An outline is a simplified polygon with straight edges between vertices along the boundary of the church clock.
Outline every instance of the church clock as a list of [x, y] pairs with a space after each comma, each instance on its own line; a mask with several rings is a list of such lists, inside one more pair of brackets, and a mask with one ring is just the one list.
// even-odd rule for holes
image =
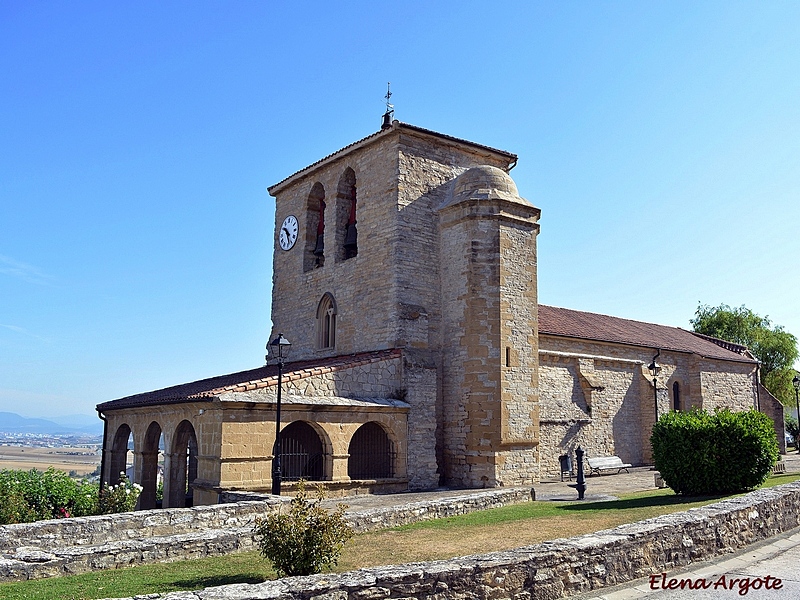
[[298, 232], [298, 222], [296, 217], [292, 215], [288, 215], [284, 220], [279, 233], [279, 243], [281, 248], [286, 251], [290, 250], [294, 245], [296, 241]]

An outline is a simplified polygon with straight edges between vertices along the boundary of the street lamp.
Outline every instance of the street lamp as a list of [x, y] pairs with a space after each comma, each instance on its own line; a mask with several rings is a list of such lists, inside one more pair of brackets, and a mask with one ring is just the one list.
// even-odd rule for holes
[[[792, 380], [792, 384], [795, 389], [796, 403], [797, 415], [798, 423], [800, 423], [800, 399], [799, 401], [800, 393], [800, 377], [796, 371], [794, 378]], [[797, 451], [800, 452], [800, 443], [798, 440], [799, 434], [795, 438], [795, 446]], [[800, 426], [797, 427], [800, 429]]]
[[653, 377], [654, 395], [655, 419], [654, 423], [658, 421], [658, 409], [657, 386], [657, 377], [661, 370], [661, 366], [656, 363], [656, 359], [660, 354], [660, 349], [657, 349], [657, 354], [653, 358], [651, 362], [647, 367]]
[[[273, 462], [272, 477], [272, 495], [280, 495], [281, 485], [281, 431], [280, 427], [281, 413], [281, 399], [282, 373], [284, 364], [284, 360], [291, 344], [281, 333], [267, 346], [268, 352], [272, 354], [273, 358], [277, 359], [278, 373], [277, 405], [276, 412], [276, 437]], [[265, 358], [269, 361], [269, 353]]]

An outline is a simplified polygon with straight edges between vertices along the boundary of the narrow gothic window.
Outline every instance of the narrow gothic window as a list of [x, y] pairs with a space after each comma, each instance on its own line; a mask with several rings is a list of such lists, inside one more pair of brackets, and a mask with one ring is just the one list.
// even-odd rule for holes
[[332, 294], [326, 293], [322, 298], [318, 306], [317, 313], [317, 345], [318, 349], [335, 348], [336, 319], [336, 305]]
[[306, 220], [303, 268], [305, 272], [324, 266], [324, 235], [325, 225], [324, 218], [326, 205], [325, 200], [325, 189], [318, 181], [312, 188], [306, 204]]
[[680, 387], [677, 381], [673, 383], [673, 410], [677, 411], [681, 410], [680, 397]]
[[357, 199], [355, 174], [352, 168], [348, 167], [340, 178], [337, 190], [336, 215], [337, 236], [337, 260], [346, 260], [358, 255], [358, 241], [356, 213]]

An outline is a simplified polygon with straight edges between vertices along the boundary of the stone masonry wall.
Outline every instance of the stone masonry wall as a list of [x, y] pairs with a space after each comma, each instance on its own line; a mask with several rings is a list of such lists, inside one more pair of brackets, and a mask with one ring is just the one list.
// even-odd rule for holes
[[753, 374], [754, 366], [745, 364], [722, 365], [714, 361], [704, 360], [699, 362], [699, 366], [703, 401], [703, 407], [709, 410], [727, 407], [733, 410], [745, 410], [755, 407], [756, 401], [755, 383]]
[[[276, 224], [273, 265], [272, 331], [271, 338], [282, 332], [292, 344], [292, 359], [304, 359], [388, 348], [392, 346], [396, 315], [394, 297], [395, 282], [386, 274], [391, 272], [394, 259], [393, 245], [397, 216], [396, 202], [397, 162], [396, 139], [385, 135], [365, 148], [357, 149], [293, 182], [276, 195]], [[355, 172], [357, 201], [358, 256], [342, 261], [337, 256], [337, 243], [341, 237], [335, 216], [337, 192], [340, 180], [349, 167]], [[304, 271], [304, 240], [300, 239], [306, 229], [308, 197], [317, 182], [325, 189], [325, 259], [323, 267]], [[337, 302], [335, 348], [317, 349], [317, 307], [325, 292], [331, 293]], [[288, 215], [295, 215], [299, 222], [298, 244], [288, 251], [281, 250], [277, 242], [280, 225]]]
[[[153, 510], [95, 517], [64, 519], [17, 525], [0, 526], [0, 582], [42, 578], [150, 563], [192, 559], [254, 549], [252, 533], [255, 518], [270, 513], [278, 504], [289, 502], [288, 498], [239, 493], [240, 497], [261, 498], [232, 504], [182, 509]], [[365, 532], [408, 524], [424, 520], [449, 517], [530, 500], [530, 489], [517, 489], [489, 490], [464, 496], [447, 497], [361, 511], [347, 511], [346, 518], [356, 532]]]
[[540, 370], [541, 435], [540, 452], [542, 473], [555, 477], [560, 472], [558, 455], [572, 452], [580, 444], [589, 457], [616, 455], [631, 464], [647, 464], [652, 461], [649, 434], [655, 421], [655, 396], [658, 400], [658, 415], [675, 408], [674, 383], [679, 385], [679, 408], [685, 410], [692, 406], [703, 407], [709, 410], [723, 406], [741, 410], [754, 406], [753, 367], [748, 363], [702, 359], [690, 354], [662, 351], [658, 360], [662, 367], [655, 395], [652, 378], [646, 368], [655, 353], [651, 349], [553, 336], [540, 335]]
[[329, 574], [288, 578], [261, 584], [226, 586], [191, 592], [179, 592], [153, 596], [151, 600], [264, 600], [270, 598], [313, 600], [344, 600], [430, 598], [441, 600], [520, 600], [549, 600], [601, 589], [703, 561], [739, 550], [746, 546], [800, 526], [800, 482], [761, 490], [744, 496], [591, 534], [547, 542], [514, 550], [433, 562], [372, 568], [334, 575]]

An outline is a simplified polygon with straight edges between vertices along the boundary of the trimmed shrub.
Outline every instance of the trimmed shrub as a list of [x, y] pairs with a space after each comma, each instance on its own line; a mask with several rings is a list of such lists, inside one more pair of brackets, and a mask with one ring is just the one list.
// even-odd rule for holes
[[772, 421], [764, 414], [753, 409], [742, 412], [733, 412], [728, 409], [718, 410], [712, 414], [703, 410], [693, 409], [687, 412], [675, 411], [663, 415], [654, 426], [651, 438], [655, 466], [668, 486], [678, 494], [689, 495], [712, 495], [736, 493], [754, 489], [761, 485], [769, 475], [779, 456], [778, 446]]
[[322, 493], [318, 488], [317, 499], [311, 500], [303, 482], [301, 480], [296, 496], [292, 499], [288, 513], [277, 512], [263, 519], [257, 518], [254, 533], [261, 555], [270, 560], [279, 576], [309, 575], [319, 573], [325, 568], [330, 568], [336, 565], [343, 546], [353, 535], [352, 529], [344, 518], [345, 505], [339, 504], [336, 511], [330, 512], [321, 507]]

